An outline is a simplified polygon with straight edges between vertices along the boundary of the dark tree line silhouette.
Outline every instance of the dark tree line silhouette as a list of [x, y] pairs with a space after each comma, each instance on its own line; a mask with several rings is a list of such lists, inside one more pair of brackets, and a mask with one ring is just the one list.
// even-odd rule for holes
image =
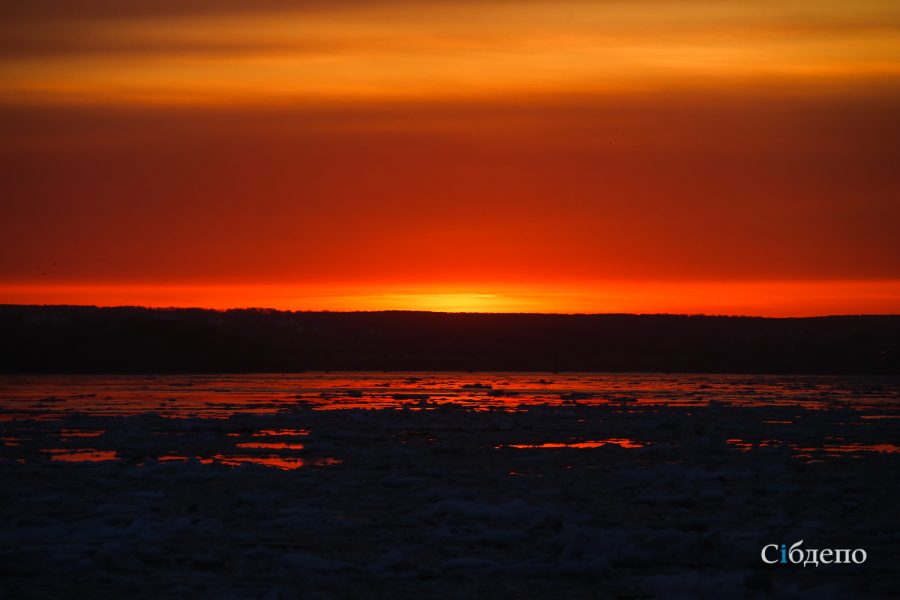
[[0, 370], [7, 373], [297, 372], [311, 370], [611, 371], [880, 374], [900, 374], [900, 316], [843, 316], [780, 319], [747, 317], [612, 314], [606, 315], [472, 314], [389, 311], [385, 312], [295, 312], [260, 309], [213, 310], [197, 309], [152, 309], [136, 307], [33, 306], [1, 305], [0, 310]]

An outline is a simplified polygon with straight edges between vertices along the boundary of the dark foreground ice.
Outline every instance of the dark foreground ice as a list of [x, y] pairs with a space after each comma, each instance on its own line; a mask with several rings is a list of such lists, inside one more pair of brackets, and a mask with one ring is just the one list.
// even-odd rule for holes
[[[75, 379], [4, 379], [0, 435], [0, 598], [763, 598], [888, 598], [900, 591], [900, 531], [898, 527], [898, 386], [896, 380], [695, 376], [579, 376], [407, 374], [286, 379], [243, 378]], [[863, 564], [764, 564], [759, 554], [765, 545], [801, 541], [801, 548], [864, 549], [868, 557]]]

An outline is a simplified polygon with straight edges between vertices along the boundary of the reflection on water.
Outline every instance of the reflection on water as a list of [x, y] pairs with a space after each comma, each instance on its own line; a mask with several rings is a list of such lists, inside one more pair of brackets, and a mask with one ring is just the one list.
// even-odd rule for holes
[[270, 456], [228, 456], [219, 454], [213, 457], [214, 460], [223, 464], [231, 466], [239, 466], [246, 463], [262, 465], [287, 470], [297, 469], [306, 466], [327, 466], [340, 464], [341, 460], [333, 458], [328, 458], [306, 459], [290, 457], [283, 457], [274, 455]]
[[900, 452], [900, 447], [891, 443], [873, 444], [856, 443], [834, 444], [828, 443], [820, 447], [796, 447], [794, 448], [800, 457], [809, 457], [816, 454], [834, 455], [838, 455], [846, 453], [860, 453], [865, 452], [888, 453], [890, 454]]
[[826, 376], [822, 377], [670, 374], [555, 374], [550, 378], [527, 374], [494, 373], [488, 374], [424, 373], [413, 376], [385, 373], [333, 374], [309, 373], [268, 375], [111, 376], [0, 376], [0, 421], [26, 417], [49, 418], [76, 412], [94, 415], [125, 415], [151, 412], [170, 417], [202, 417], [223, 418], [235, 414], [269, 414], [301, 406], [324, 409], [381, 408], [407, 407], [434, 410], [449, 403], [479, 410], [496, 409], [519, 410], [535, 404], [564, 405], [592, 405], [601, 404], [685, 406], [757, 406], [798, 405], [808, 408], [826, 408], [840, 406], [873, 408], [898, 399], [896, 382], [889, 379]]
[[726, 443], [733, 446], [741, 451], [746, 452], [752, 451], [755, 448], [780, 447], [784, 444], [778, 440], [761, 440], [756, 442], [752, 441], [746, 441], [741, 439], [733, 438], [726, 440]]
[[59, 434], [61, 438], [65, 439], [66, 438], [95, 437], [99, 437], [106, 432], [102, 430], [88, 430], [66, 429], [62, 429]]
[[[532, 449], [514, 454], [519, 461], [554, 449], [647, 448], [647, 453], [694, 444], [704, 452], [730, 446], [752, 457], [753, 452], [781, 452], [806, 459], [897, 453], [895, 424], [900, 415], [900, 386], [895, 378], [857, 377], [627, 374], [531, 374], [391, 373], [309, 374], [275, 375], [105, 376], [0, 376], [0, 460], [28, 464], [39, 461], [88, 462], [116, 461], [134, 467], [158, 462], [193, 461], [237, 467], [248, 462], [285, 470], [340, 464], [349, 441], [348, 426], [360, 440], [380, 440], [399, 450], [444, 452], [444, 436], [472, 435], [467, 443], [484, 448]], [[355, 429], [353, 424], [377, 414], [389, 416], [373, 429]], [[435, 419], [444, 419], [450, 430], [431, 426]], [[536, 474], [522, 467], [510, 471], [512, 475]], [[322, 432], [335, 438], [322, 444]], [[545, 424], [542, 415], [551, 417], [553, 428]], [[523, 418], [527, 426], [524, 431], [516, 430]], [[512, 454], [496, 452], [507, 461]]]
[[607, 445], [615, 445], [624, 448], [641, 448], [646, 444], [627, 438], [607, 438], [609, 439], [564, 443], [553, 443], [555, 442], [536, 444], [511, 444], [505, 447], [522, 449], [529, 448], [574, 448], [581, 449], [598, 448]]
[[306, 436], [310, 433], [309, 430], [303, 429], [264, 429], [253, 433], [253, 436], [273, 437], [278, 436]]
[[300, 450], [304, 448], [303, 444], [298, 443], [276, 442], [245, 442], [236, 444], [237, 447], [244, 448], [273, 449], [293, 449]]
[[838, 440], [830, 440], [818, 447], [809, 447], [783, 441], [771, 439], [756, 441], [748, 441], [735, 438], [725, 440], [729, 445], [733, 446], [743, 452], [749, 452], [759, 448], [788, 448], [799, 457], [810, 457], [815, 454], [836, 455], [847, 453], [873, 452], [882, 453], [900, 453], [900, 446], [889, 443], [870, 444], [851, 442], [842, 443]]
[[52, 460], [68, 462], [97, 462], [117, 460], [117, 452], [108, 450], [86, 449], [71, 450], [65, 449], [48, 449], [43, 451], [48, 453]]
[[158, 462], [186, 462], [194, 460], [202, 464], [219, 464], [232, 467], [237, 467], [247, 464], [255, 464], [285, 470], [292, 470], [304, 467], [319, 467], [340, 464], [341, 460], [333, 458], [309, 458], [287, 457], [276, 455], [231, 455], [219, 453], [207, 458], [201, 457], [191, 457], [183, 455], [166, 455], [158, 458]]

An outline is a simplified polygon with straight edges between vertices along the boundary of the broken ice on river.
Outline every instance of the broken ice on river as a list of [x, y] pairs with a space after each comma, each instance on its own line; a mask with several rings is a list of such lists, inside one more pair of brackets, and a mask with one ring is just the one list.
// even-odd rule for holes
[[[321, 598], [550, 598], [889, 597], [900, 588], [900, 532], [897, 528], [900, 392], [897, 378], [728, 375], [364, 373], [344, 374], [160, 376], [7, 376], [0, 381], [0, 598]], [[863, 564], [765, 564], [759, 554], [765, 545], [799, 542], [806, 548], [864, 548], [868, 558]]]

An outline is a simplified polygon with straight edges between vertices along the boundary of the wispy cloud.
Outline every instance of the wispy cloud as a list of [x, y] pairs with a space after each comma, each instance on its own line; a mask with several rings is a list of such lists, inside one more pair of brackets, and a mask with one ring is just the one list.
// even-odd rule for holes
[[555, 93], [724, 87], [800, 78], [819, 82], [900, 79], [900, 8], [881, 2], [811, 2], [795, 0], [758, 6], [743, 2], [644, 0], [637, 2], [432, 2], [405, 4], [376, 2], [86, 2], [51, 4], [9, 3], [0, 41], [0, 83], [8, 94], [31, 101], [82, 97], [97, 102], [242, 102], [308, 98], [372, 99], [520, 93]]

